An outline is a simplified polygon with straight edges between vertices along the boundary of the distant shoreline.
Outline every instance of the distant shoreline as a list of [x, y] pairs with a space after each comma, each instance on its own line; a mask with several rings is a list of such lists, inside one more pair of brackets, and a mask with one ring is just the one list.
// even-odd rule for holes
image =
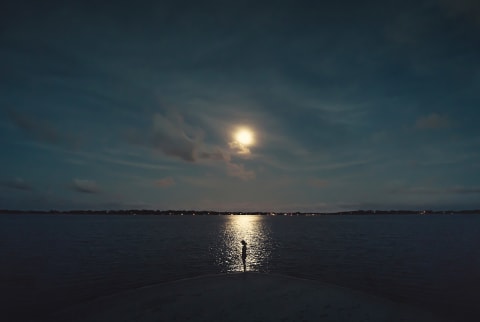
[[474, 214], [480, 214], [480, 210], [428, 210], [361, 210], [337, 212], [240, 212], [218, 211], [175, 210], [161, 210], [130, 209], [126, 210], [40, 210], [0, 210], [0, 214], [44, 214], [67, 215], [148, 215], [171, 216], [196, 216], [194, 215], [207, 216], [246, 215], [275, 216], [311, 216], [334, 215], [445, 215]]

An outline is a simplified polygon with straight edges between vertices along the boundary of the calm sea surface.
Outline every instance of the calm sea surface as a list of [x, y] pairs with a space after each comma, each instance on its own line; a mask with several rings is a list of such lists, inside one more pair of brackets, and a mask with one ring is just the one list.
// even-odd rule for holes
[[285, 274], [323, 281], [362, 290], [398, 301], [413, 304], [443, 316], [448, 315], [459, 321], [478, 321], [480, 316], [478, 301], [480, 290], [480, 215], [406, 216], [324, 216], [315, 217], [213, 216], [121, 216], [51, 215], [1, 215], [0, 220], [0, 293], [2, 321], [25, 320], [43, 320], [48, 313], [83, 301], [125, 290], [155, 283], [211, 273], [236, 272], [241, 270], [241, 239], [248, 241], [248, 270]]

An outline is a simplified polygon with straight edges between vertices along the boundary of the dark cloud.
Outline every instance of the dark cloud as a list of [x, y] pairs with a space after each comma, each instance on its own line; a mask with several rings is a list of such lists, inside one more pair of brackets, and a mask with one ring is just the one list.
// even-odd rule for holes
[[198, 160], [198, 151], [202, 143], [200, 133], [192, 130], [188, 126], [178, 114], [167, 116], [162, 115], [158, 113], [154, 115], [153, 122], [153, 134], [152, 143], [153, 147], [160, 150], [165, 154], [169, 156], [178, 158], [188, 162], [194, 162]]
[[[180, 114], [176, 113], [164, 115], [158, 113], [153, 116], [153, 139], [152, 144], [155, 149], [161, 150], [164, 154], [189, 162], [196, 162], [201, 160], [220, 161], [228, 162], [231, 158], [230, 153], [226, 150], [219, 147], [207, 144], [204, 140], [204, 131], [188, 124]], [[140, 136], [136, 135], [137, 138]], [[140, 141], [137, 139], [136, 142]]]
[[61, 136], [57, 129], [53, 128], [55, 127], [46, 121], [38, 119], [24, 113], [20, 113], [13, 111], [9, 111], [8, 115], [10, 119], [16, 126], [24, 131], [33, 137], [33, 138], [44, 142], [56, 144], [60, 143], [61, 139]]
[[203, 151], [199, 153], [199, 158], [202, 159], [216, 161], [223, 161], [227, 162], [231, 160], [231, 158], [230, 154], [223, 150], [219, 148], [213, 148], [213, 151], [209, 152]]
[[[160, 151], [167, 156], [182, 160], [187, 162], [194, 163], [202, 161], [210, 161], [214, 164], [225, 165], [226, 169], [227, 175], [244, 180], [250, 180], [255, 178], [255, 172], [251, 170], [246, 169], [244, 165], [236, 163], [232, 161], [232, 152], [225, 148], [209, 144], [204, 139], [204, 131], [187, 123], [182, 115], [178, 113], [170, 113], [164, 114], [156, 113], [153, 117], [153, 128], [151, 136], [151, 143], [146, 142], [146, 145]], [[142, 138], [141, 131], [130, 129], [127, 134], [127, 141], [132, 144], [143, 145], [145, 141]], [[170, 177], [156, 182], [159, 186], [163, 187], [171, 185], [175, 182]]]
[[22, 113], [10, 110], [8, 112], [8, 116], [15, 126], [26, 133], [35, 140], [57, 145], [64, 145], [72, 147], [77, 147], [79, 143], [79, 139], [69, 133], [61, 133], [54, 125], [47, 121], [26, 113]]
[[71, 186], [73, 190], [78, 192], [85, 193], [95, 194], [100, 192], [100, 190], [96, 182], [92, 180], [73, 179]]
[[21, 178], [16, 178], [14, 179], [5, 181], [0, 184], [3, 186], [12, 189], [30, 191], [28, 190], [32, 190], [32, 186], [23, 179]]

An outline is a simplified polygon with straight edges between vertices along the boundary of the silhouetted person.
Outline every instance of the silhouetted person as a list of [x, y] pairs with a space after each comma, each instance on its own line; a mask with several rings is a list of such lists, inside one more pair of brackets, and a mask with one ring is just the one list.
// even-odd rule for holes
[[243, 240], [241, 242], [243, 246], [242, 249], [242, 255], [243, 269], [245, 273], [246, 271], [246, 265], [247, 249], [247, 245], [246, 247], [247, 243]]

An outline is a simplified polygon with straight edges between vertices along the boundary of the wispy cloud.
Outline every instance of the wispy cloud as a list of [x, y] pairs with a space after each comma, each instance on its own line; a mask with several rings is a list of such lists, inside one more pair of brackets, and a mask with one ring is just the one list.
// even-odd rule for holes
[[245, 169], [244, 165], [230, 162], [226, 162], [227, 169], [227, 173], [231, 176], [239, 178], [246, 181], [251, 180], [255, 178], [255, 173], [254, 171]]
[[8, 115], [10, 119], [16, 126], [32, 136], [34, 138], [40, 141], [56, 144], [60, 143], [61, 136], [57, 129], [54, 128], [54, 126], [46, 121], [38, 119], [26, 114], [13, 111], [9, 111]]
[[35, 140], [41, 142], [57, 145], [65, 145], [71, 147], [77, 147], [80, 141], [78, 138], [69, 133], [61, 133], [54, 125], [47, 121], [26, 113], [22, 113], [11, 110], [8, 112], [8, 116], [15, 126], [26, 133]]
[[73, 151], [71, 154], [82, 159], [68, 159], [69, 162], [74, 163], [84, 162], [85, 159], [93, 161], [97, 161], [102, 162], [109, 164], [116, 164], [129, 167], [141, 169], [156, 170], [172, 170], [175, 166], [147, 162], [141, 161], [128, 160], [123, 156], [118, 155], [114, 157], [100, 153], [83, 152], [79, 151]]
[[141, 162], [131, 161], [119, 159], [107, 157], [98, 157], [97, 160], [109, 163], [122, 165], [132, 167], [143, 169], [163, 170], [173, 168], [170, 166], [165, 166], [160, 164], [156, 164], [144, 162]]
[[23, 179], [18, 177], [11, 180], [7, 180], [1, 183], [2, 186], [12, 189], [30, 191], [28, 190], [32, 190], [32, 186], [27, 182]]
[[426, 116], [423, 116], [417, 119], [415, 126], [418, 129], [424, 130], [433, 129], [438, 129], [447, 128], [451, 127], [452, 123], [450, 119], [448, 117], [435, 113], [433, 113]]
[[313, 179], [308, 180], [308, 184], [313, 187], [318, 188], [324, 188], [328, 186], [329, 184], [329, 182], [327, 180], [315, 178], [311, 178]]
[[440, 188], [434, 187], [415, 186], [411, 187], [400, 187], [389, 189], [390, 193], [399, 194], [452, 194], [457, 195], [476, 194], [480, 194], [480, 187], [466, 187], [462, 186], [444, 187], [438, 187]]
[[155, 181], [154, 184], [156, 187], [165, 188], [174, 185], [175, 183], [174, 179], [171, 177], [167, 177]]
[[209, 189], [217, 187], [224, 183], [224, 182], [223, 178], [208, 173], [200, 176], [182, 176], [178, 179], [181, 180], [183, 184], [184, 183], [189, 186], [194, 186], [192, 187], [200, 188], [204, 190], [208, 188]]
[[325, 171], [347, 169], [352, 169], [358, 167], [367, 166], [374, 163], [378, 158], [372, 157], [360, 159], [345, 160], [345, 158], [337, 158], [339, 159], [331, 158], [326, 160], [319, 157], [305, 155], [304, 160], [300, 159], [290, 163], [288, 160], [283, 160], [267, 155], [261, 156], [261, 161], [270, 167], [284, 171], [293, 172], [308, 172]]
[[457, 194], [480, 194], [480, 187], [451, 187], [453, 188], [446, 189], [447, 194], [448, 193]]
[[71, 188], [75, 191], [83, 193], [95, 194], [100, 192], [100, 190], [96, 182], [92, 180], [77, 179], [73, 179], [71, 186]]
[[205, 151], [199, 152], [199, 158], [204, 160], [219, 161], [223, 161], [227, 162], [231, 160], [231, 158], [230, 154], [226, 151], [220, 148], [216, 147], [213, 147], [210, 152]]

